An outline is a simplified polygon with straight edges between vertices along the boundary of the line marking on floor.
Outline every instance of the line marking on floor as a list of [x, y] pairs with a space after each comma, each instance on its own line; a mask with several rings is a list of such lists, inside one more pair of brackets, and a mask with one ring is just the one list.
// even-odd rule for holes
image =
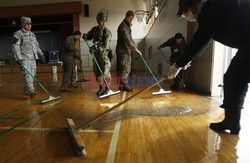
[[73, 93], [72, 95], [68, 96], [68, 97], [63, 99], [59, 102], [52, 105], [53, 106], [48, 107], [41, 111], [35, 114], [30, 117], [27, 118], [15, 125], [10, 128], [5, 130], [2, 132], [0, 132], [0, 137], [1, 137], [6, 134], [18, 127], [22, 125], [31, 120], [32, 120], [38, 116], [42, 116], [43, 114], [47, 113], [55, 108], [60, 105], [71, 99], [79, 94], [80, 93]]
[[[32, 131], [68, 131], [68, 129], [66, 128], [33, 128], [21, 127], [17, 127], [14, 129], [12, 130], [17, 130]], [[80, 130], [77, 132], [84, 133], [101, 133], [99, 132], [104, 133], [112, 133], [115, 131], [111, 130], [94, 130], [88, 129], [90, 130]], [[10, 126], [6, 127], [0, 127], [0, 129], [7, 130], [5, 129], [10, 129], [13, 127], [9, 127]]]
[[7, 112], [0, 115], [0, 119], [4, 118], [9, 115], [18, 111], [20, 111], [28, 108], [36, 104], [38, 104], [42, 101], [41, 100], [37, 100], [37, 101], [31, 103], [27, 105], [15, 108]]
[[[115, 158], [117, 145], [118, 144], [119, 132], [120, 132], [121, 120], [120, 120], [116, 121], [116, 122], [113, 134], [111, 141], [110, 147], [109, 150], [106, 161], [106, 163], [113, 163]], [[126, 96], [126, 92], [123, 93], [122, 101], [124, 101]], [[121, 106], [120, 106], [119, 110], [123, 110], [124, 108], [124, 104]]]

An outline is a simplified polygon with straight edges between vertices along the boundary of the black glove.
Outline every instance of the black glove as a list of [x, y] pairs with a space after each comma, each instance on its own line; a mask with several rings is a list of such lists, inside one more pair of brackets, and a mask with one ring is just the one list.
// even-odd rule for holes
[[110, 61], [113, 59], [113, 55], [112, 50], [109, 50], [108, 55], [108, 59], [109, 57]]
[[46, 59], [44, 55], [42, 55], [41, 58], [41, 60], [43, 64], [46, 63]]
[[20, 66], [24, 65], [23, 64], [23, 60], [17, 60], [16, 63]]
[[92, 53], [94, 54], [98, 52], [97, 47], [97, 45], [92, 45], [94, 46], [91, 46], [89, 50], [91, 54]]
[[88, 38], [86, 33], [85, 32], [82, 36], [82, 39], [87, 40], [87, 38]]

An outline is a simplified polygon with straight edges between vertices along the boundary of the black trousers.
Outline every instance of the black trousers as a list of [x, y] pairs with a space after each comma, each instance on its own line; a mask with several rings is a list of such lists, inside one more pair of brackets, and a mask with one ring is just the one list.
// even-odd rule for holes
[[227, 71], [224, 76], [224, 98], [223, 103], [226, 109], [235, 110], [242, 109], [243, 107], [245, 97], [248, 90], [248, 84], [250, 81], [250, 46], [244, 46], [246, 47], [239, 48], [238, 53], [237, 51], [236, 55], [232, 60]]
[[174, 85], [180, 86], [180, 83], [183, 79], [184, 72], [185, 71], [181, 70], [180, 71], [176, 77], [174, 79]]

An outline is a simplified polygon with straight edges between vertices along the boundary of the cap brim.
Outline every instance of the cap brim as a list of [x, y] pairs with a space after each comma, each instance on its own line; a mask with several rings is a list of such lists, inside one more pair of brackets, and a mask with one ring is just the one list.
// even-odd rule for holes
[[178, 17], [182, 16], [183, 13], [185, 9], [184, 7], [179, 7], [179, 12], [178, 10], [177, 14]]
[[182, 9], [181, 11], [180, 9], [177, 14], [178, 17], [181, 17], [183, 13]]

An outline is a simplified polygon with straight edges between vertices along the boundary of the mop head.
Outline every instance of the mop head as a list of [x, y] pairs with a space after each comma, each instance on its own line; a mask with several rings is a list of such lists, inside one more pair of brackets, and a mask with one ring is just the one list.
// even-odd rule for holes
[[78, 156], [86, 156], [87, 154], [85, 149], [85, 145], [84, 145], [83, 141], [82, 141], [77, 129], [76, 128], [76, 127], [72, 119], [68, 119], [65, 121], [67, 121], [69, 132], [71, 137], [73, 141], [73, 145], [76, 153]]
[[113, 92], [112, 90], [109, 90], [108, 93], [99, 97], [100, 99], [103, 98], [114, 95], [120, 93], [120, 91]]
[[166, 91], [162, 89], [161, 89], [157, 92], [153, 92], [152, 95], [156, 95], [169, 94], [172, 92], [170, 91]]
[[45, 100], [42, 100], [41, 104], [42, 102], [42, 104], [47, 103], [53, 101], [54, 101], [61, 98], [60, 96], [57, 97], [49, 96], [49, 98]]

